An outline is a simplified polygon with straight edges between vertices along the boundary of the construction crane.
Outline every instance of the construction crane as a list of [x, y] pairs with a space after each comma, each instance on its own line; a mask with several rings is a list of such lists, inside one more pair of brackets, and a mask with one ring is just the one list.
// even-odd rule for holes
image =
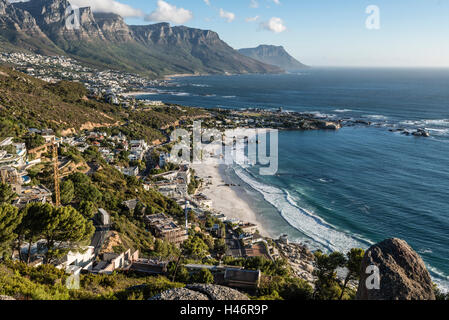
[[61, 204], [60, 195], [59, 172], [58, 150], [58, 147], [56, 142], [55, 141], [52, 147], [53, 155], [54, 179], [54, 183], [55, 199], [55, 203], [56, 207], [60, 207]]

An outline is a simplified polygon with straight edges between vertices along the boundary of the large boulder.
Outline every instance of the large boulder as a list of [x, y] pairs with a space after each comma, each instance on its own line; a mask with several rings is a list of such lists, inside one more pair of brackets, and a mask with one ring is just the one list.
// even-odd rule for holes
[[168, 290], [150, 299], [151, 300], [179, 300], [183, 301], [200, 300], [225, 300], [229, 301], [238, 300], [249, 300], [249, 298], [244, 294], [236, 290], [226, 287], [217, 285], [207, 284], [193, 284], [188, 286], [185, 288], [180, 288]]
[[205, 294], [212, 300], [249, 300], [248, 296], [234, 289], [229, 288], [224, 286], [209, 284], [194, 284], [192, 285], [187, 285], [187, 288]]
[[[422, 259], [405, 241], [398, 239], [389, 239], [371, 247], [365, 254], [361, 268], [361, 277], [356, 297], [357, 300], [435, 300], [435, 295], [433, 289], [433, 284], [429, 273]], [[367, 273], [368, 267], [373, 265], [378, 267], [379, 273], [379, 289], [367, 288], [367, 279], [369, 284], [373, 273]]]

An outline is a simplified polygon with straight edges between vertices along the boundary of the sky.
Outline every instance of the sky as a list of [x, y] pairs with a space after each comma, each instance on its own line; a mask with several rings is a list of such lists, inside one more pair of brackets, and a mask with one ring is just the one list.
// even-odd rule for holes
[[160, 22], [169, 22], [173, 25], [184, 25], [195, 28], [208, 29], [218, 32], [221, 38], [234, 48], [254, 47], [263, 44], [282, 45], [296, 58], [306, 64], [313, 66], [396, 67], [449, 67], [449, 0], [272, 0], [68, 0], [74, 4], [92, 6], [95, 11], [112, 11], [124, 16], [128, 24], [146, 24]]

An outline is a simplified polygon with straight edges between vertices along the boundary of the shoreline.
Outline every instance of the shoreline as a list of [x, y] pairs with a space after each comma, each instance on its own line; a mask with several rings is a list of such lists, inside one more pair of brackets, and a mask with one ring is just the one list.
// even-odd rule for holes
[[152, 95], [156, 93], [153, 91], [133, 91], [129, 92], [121, 93], [120, 95], [126, 98], [131, 97], [133, 97], [143, 95]]
[[188, 74], [178, 74], [166, 75], [161, 79], [168, 81], [178, 78], [192, 77], [207, 76], [210, 74], [201, 74], [197, 73], [191, 74], [186, 73]]
[[221, 165], [214, 163], [204, 163], [191, 166], [195, 170], [195, 174], [204, 180], [204, 186], [198, 191], [211, 199], [213, 204], [212, 206], [214, 210], [224, 214], [229, 218], [238, 219], [243, 222], [247, 222], [255, 224], [261, 235], [265, 237], [273, 238], [271, 233], [263, 226], [254, 209], [251, 208], [247, 200], [242, 195], [246, 193], [245, 188], [239, 185], [233, 185], [233, 183], [225, 173], [226, 165]]

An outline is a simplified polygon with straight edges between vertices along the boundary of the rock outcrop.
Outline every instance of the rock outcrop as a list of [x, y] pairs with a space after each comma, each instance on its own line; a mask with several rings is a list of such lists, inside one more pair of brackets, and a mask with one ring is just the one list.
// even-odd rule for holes
[[[357, 300], [435, 300], [432, 281], [429, 273], [422, 259], [405, 241], [398, 239], [389, 239], [371, 247], [366, 253], [361, 265], [361, 277], [356, 297]], [[367, 283], [372, 279], [373, 273], [366, 273], [367, 267], [375, 265], [379, 271], [379, 288], [367, 288]]]
[[174, 289], [168, 290], [162, 293], [151, 298], [150, 300], [154, 300], [177, 301], [185, 301], [200, 300], [204, 301], [205, 300], [209, 300], [208, 296], [199, 292], [193, 291], [186, 288], [178, 288]]
[[3, 295], [0, 295], [0, 301], [10, 301], [17, 300], [12, 297]]
[[210, 300], [249, 300], [249, 298], [244, 294], [236, 290], [226, 287], [217, 285], [205, 284], [194, 284], [192, 285], [188, 285], [187, 288], [194, 291], [200, 292], [208, 296]]
[[205, 284], [193, 284], [188, 286], [185, 288], [179, 288], [168, 290], [150, 299], [151, 300], [158, 300], [181, 301], [204, 300], [221, 300], [225, 301], [246, 300], [250, 299], [244, 294], [236, 290], [226, 287], [217, 285]]

